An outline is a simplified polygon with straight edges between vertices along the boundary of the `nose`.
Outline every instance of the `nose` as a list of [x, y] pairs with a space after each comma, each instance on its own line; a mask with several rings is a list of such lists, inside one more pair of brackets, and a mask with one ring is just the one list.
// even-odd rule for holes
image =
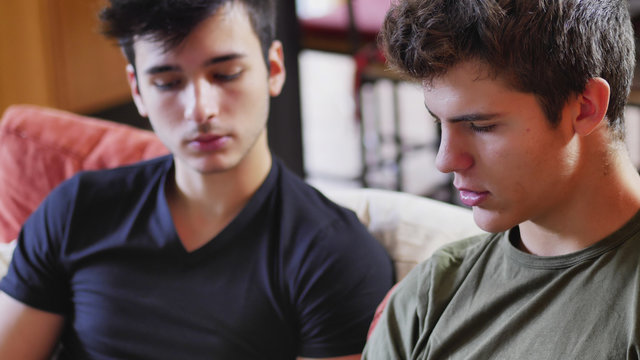
[[464, 137], [443, 126], [442, 127], [440, 143], [435, 163], [436, 163], [436, 168], [441, 172], [446, 173], [463, 171], [472, 167], [474, 163], [474, 158], [468, 150], [466, 145]]
[[199, 124], [208, 122], [219, 114], [219, 93], [215, 86], [205, 79], [196, 79], [188, 87], [188, 91], [185, 92], [186, 99], [185, 102], [185, 112], [184, 117]]

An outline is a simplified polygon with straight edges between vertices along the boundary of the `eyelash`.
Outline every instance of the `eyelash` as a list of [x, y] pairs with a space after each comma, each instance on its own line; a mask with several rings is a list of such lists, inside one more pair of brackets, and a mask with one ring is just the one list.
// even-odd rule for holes
[[[224, 82], [222, 83], [230, 82], [237, 79], [242, 75], [243, 71], [239, 71], [235, 73], [227, 75], [228, 74], [215, 74], [211, 77], [217, 81]], [[177, 88], [182, 84], [182, 80], [176, 80], [163, 83], [154, 83], [155, 87], [162, 91], [170, 91]]]
[[[483, 126], [476, 126], [474, 122], [470, 122], [469, 121], [468, 126], [470, 130], [476, 133], [486, 133], [490, 132], [495, 129], [496, 125], [495, 124]], [[433, 119], [435, 124], [437, 127], [440, 132], [441, 130], [441, 125], [442, 127], [441, 121], [437, 119]]]
[[483, 133], [492, 131], [496, 126], [497, 125], [478, 126], [477, 126], [472, 122], [469, 123], [469, 128], [473, 131], [477, 133]]
[[218, 74], [214, 75], [214, 78], [221, 81], [226, 82], [232, 81], [238, 78], [242, 75], [243, 71], [239, 71], [237, 72], [229, 75], [223, 74]]
[[177, 88], [181, 83], [181, 81], [179, 80], [174, 80], [176, 81], [172, 81], [164, 83], [154, 83], [154, 86], [160, 90], [163, 91], [168, 91]]

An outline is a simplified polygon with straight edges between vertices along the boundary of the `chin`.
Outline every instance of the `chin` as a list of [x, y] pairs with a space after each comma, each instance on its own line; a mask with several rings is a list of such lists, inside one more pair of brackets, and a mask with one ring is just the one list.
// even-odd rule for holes
[[210, 175], [222, 173], [231, 170], [237, 166], [237, 162], [217, 162], [215, 163], [211, 163], [205, 164], [196, 168], [198, 172], [204, 175]]
[[192, 159], [185, 162], [188, 167], [201, 174], [205, 175], [222, 173], [232, 169], [238, 165], [238, 161], [234, 161], [231, 159], [217, 158], [213, 159], [209, 158], [210, 159], [201, 158], [203, 159]]
[[497, 233], [506, 231], [518, 225], [518, 222], [514, 221], [508, 218], [507, 214], [502, 214], [498, 212], [481, 209], [473, 206], [473, 214], [474, 220], [477, 226], [483, 230], [490, 233]]

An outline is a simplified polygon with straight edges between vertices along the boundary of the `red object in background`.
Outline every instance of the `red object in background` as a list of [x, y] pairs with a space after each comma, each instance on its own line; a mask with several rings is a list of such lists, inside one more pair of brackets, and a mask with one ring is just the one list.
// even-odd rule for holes
[[[374, 42], [381, 27], [386, 13], [390, 6], [390, 0], [349, 0], [338, 6], [329, 14], [318, 17], [300, 19], [303, 46], [320, 50], [345, 52], [353, 54], [364, 44]], [[348, 7], [352, 6], [352, 14]]]
[[168, 150], [152, 132], [125, 125], [58, 110], [28, 105], [13, 105], [6, 110], [0, 121], [0, 242], [8, 242], [16, 238], [23, 223], [53, 188], [79, 171], [110, 168], [166, 154]]
[[[351, 0], [353, 8], [354, 24], [355, 28], [364, 41], [369, 41], [374, 40], [378, 33], [383, 22], [386, 13], [390, 6], [390, 0]], [[323, 34], [327, 36], [342, 37], [348, 36], [350, 29], [350, 23], [349, 4], [346, 2], [336, 7], [331, 13], [320, 17], [308, 18], [300, 19], [303, 35], [308, 34]]]
[[348, 53], [353, 57], [356, 64], [355, 83], [356, 119], [361, 120], [361, 106], [359, 96], [360, 87], [363, 81], [363, 75], [371, 64], [383, 65], [386, 61], [382, 53], [377, 47], [377, 37], [387, 12], [391, 4], [391, 0], [348, 0], [338, 6], [330, 13], [319, 17], [305, 18], [300, 19], [303, 47], [321, 50]]

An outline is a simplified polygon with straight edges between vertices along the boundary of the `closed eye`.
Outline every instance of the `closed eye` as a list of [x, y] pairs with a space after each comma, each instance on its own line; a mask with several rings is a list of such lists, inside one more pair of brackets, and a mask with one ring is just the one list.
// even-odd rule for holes
[[213, 75], [214, 78], [219, 81], [224, 82], [229, 82], [237, 79], [243, 74], [243, 70], [237, 72], [229, 74], [219, 73]]
[[478, 133], [489, 132], [495, 129], [496, 125], [494, 124], [482, 126], [478, 126], [473, 122], [469, 122], [468, 124], [470, 129], [473, 131]]
[[153, 81], [153, 85], [157, 88], [162, 91], [166, 91], [173, 90], [179, 88], [182, 84], [182, 79], [166, 80], [158, 79]]
[[[467, 126], [470, 130], [476, 133], [487, 133], [492, 131], [496, 128], [497, 124], [493, 123], [487, 124], [488, 125], [479, 126], [478, 123], [485, 123], [500, 117], [502, 116], [498, 113], [471, 113], [453, 117], [446, 122], [459, 124]], [[432, 117], [439, 129], [441, 128], [442, 121], [432, 112], [427, 108], [428, 112]]]

